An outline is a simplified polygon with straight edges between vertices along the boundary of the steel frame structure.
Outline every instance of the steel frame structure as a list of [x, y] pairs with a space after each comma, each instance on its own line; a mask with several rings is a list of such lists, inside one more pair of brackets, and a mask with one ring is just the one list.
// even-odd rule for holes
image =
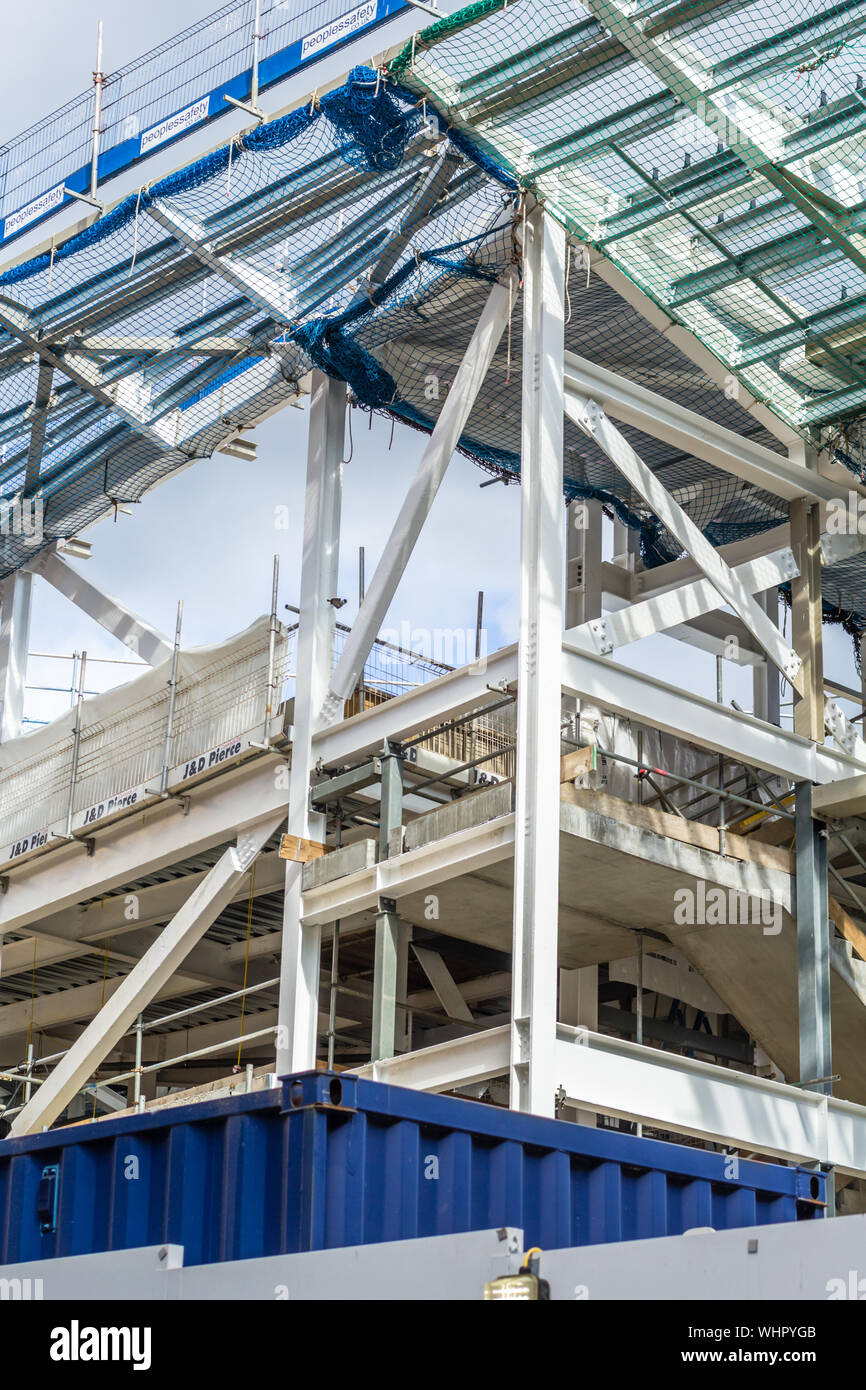
[[[177, 973], [208, 979], [202, 937], [285, 816], [290, 837], [325, 845], [328, 821], [313, 793], [317, 767], [340, 769], [376, 757], [381, 827], [378, 861], [309, 888], [300, 861], [286, 864], [281, 928], [268, 944], [281, 955], [275, 1070], [278, 1074], [315, 1067], [319, 1050], [322, 932], [356, 913], [376, 916], [370, 1075], [431, 1090], [465, 1087], [506, 1076], [511, 1107], [545, 1115], [602, 1113], [866, 1175], [866, 1108], [833, 1098], [828, 853], [815, 811], [865, 797], [866, 745], [825, 690], [820, 649], [821, 589], [821, 534], [826, 506], [839, 498], [838, 480], [765, 404], [754, 408], [790, 450], [784, 457], [563, 348], [568, 249], [582, 244], [542, 202], [524, 194], [521, 550], [518, 643], [406, 694], [345, 718], [345, 707], [408, 563], [512, 310], [512, 282], [493, 284], [342, 655], [332, 669], [346, 384], [316, 370], [311, 379], [296, 690], [290, 735], [208, 785], [181, 814], [167, 798], [143, 823], [122, 820], [101, 830], [93, 855], [68, 842], [10, 872], [0, 902], [0, 930], [78, 946], [87, 936], [53, 919], [90, 897], [128, 883], [179, 858], [236, 840], [199, 879], [189, 897], [164, 892], [149, 924], [171, 920], [15, 1118], [15, 1134], [53, 1122], [148, 1001]], [[796, 900], [799, 1086], [783, 1085], [617, 1041], [558, 1019], [560, 801], [563, 715], [576, 704], [585, 712], [617, 715], [682, 738], [717, 758], [793, 783], [797, 823]], [[398, 1051], [398, 1011], [404, 1007], [406, 942], [400, 936], [400, 899], [513, 860], [512, 1001], [508, 1022], [413, 1052]], [[435, 726], [482, 711], [508, 693], [517, 699], [515, 810], [404, 852], [391, 838], [404, 822], [400, 747]], [[577, 545], [563, 510], [563, 428], [566, 415], [592, 438], [683, 548], [684, 558], [649, 572], [632, 567], [621, 535], [613, 563], [602, 563], [600, 505], [588, 503], [589, 524]], [[729, 547], [712, 546], [613, 421], [679, 448], [789, 504], [790, 524]], [[168, 638], [80, 577], [55, 550], [4, 582], [0, 643], [3, 742], [19, 728], [31, 577], [38, 572], [154, 665], [172, 650]], [[716, 650], [726, 631], [735, 630], [761, 682], [761, 717], [749, 716], [632, 671], [610, 656], [642, 636], [663, 632]], [[178, 413], [141, 414], [124, 382], [100, 370], [98, 340], [61, 351], [30, 318], [3, 301], [0, 324], [39, 359], [40, 390], [29, 445], [37, 471], [44, 412], [58, 371], [163, 452], [183, 447]], [[232, 257], [163, 198], [146, 211], [195, 265], [222, 278], [254, 307], [284, 319], [282, 288]], [[428, 949], [424, 969], [450, 1020], [467, 1023], [465, 995]], [[793, 642], [782, 637], [764, 594], [792, 583]], [[696, 100], [677, 63], [653, 43], [654, 60], [681, 101]], [[795, 690], [795, 732], [778, 728], [778, 670]], [[626, 42], [622, 7], [593, 0], [589, 8]], [[420, 218], [449, 178], [437, 165], [414, 208]], [[767, 177], [767, 151], [750, 142], [741, 157]], [[239, 344], [200, 340], [195, 352], [232, 353]], [[287, 797], [273, 770], [291, 755]], [[393, 247], [386, 247], [371, 281], [385, 277]], [[813, 200], [784, 174], [786, 194]]]
[[[504, 323], [510, 290], [494, 288], [451, 394], [453, 404], [430, 443], [343, 660], [348, 677], [329, 670], [339, 541], [339, 482], [343, 443], [343, 389], [322, 375], [312, 385], [297, 693], [291, 740], [290, 833], [312, 839], [323, 834], [324, 820], [309, 800], [313, 763], [338, 766], [398, 744], [428, 725], [484, 706], [501, 690], [516, 690], [519, 701], [516, 814], [437, 841], [320, 888], [303, 892], [300, 864], [287, 865], [276, 1071], [297, 1070], [316, 1065], [321, 928], [364, 908], [379, 911], [375, 985], [392, 1001], [374, 1036], [375, 1074], [408, 1084], [445, 1088], [510, 1072], [512, 1106], [550, 1115], [564, 1099], [575, 1108], [628, 1113], [611, 1091], [569, 1081], [557, 1028], [557, 824], [562, 693], [677, 732], [710, 751], [754, 763], [803, 787], [855, 779], [866, 766], [859, 744], [834, 749], [641, 677], [610, 660], [609, 652], [644, 633], [680, 628], [729, 599], [737, 599], [742, 628], [793, 679], [801, 661], [743, 598], [800, 575], [791, 547], [774, 548], [775, 532], [747, 549], [755, 557], [732, 569], [686, 525], [681, 536], [704, 579], [681, 562], [653, 575], [654, 586], [617, 613], [563, 630], [563, 518], [561, 512], [561, 421], [567, 409], [604, 426], [612, 454], [620, 438], [594, 397], [574, 402], [578, 378], [561, 351], [566, 237], [541, 207], [526, 219], [524, 339], [524, 487], [522, 497], [520, 639], [516, 648], [496, 654], [482, 677], [470, 667], [346, 721], [334, 717], [358, 673], [407, 562]], [[508, 1066], [496, 1030], [388, 1061], [394, 1052], [399, 898], [513, 856], [515, 867], [512, 979], [514, 990]], [[829, 1089], [829, 1054], [817, 1040], [828, 1033], [829, 987], [820, 857], [797, 874], [812, 890], [798, 898], [801, 944], [801, 1052], [822, 1093]], [[15, 1132], [25, 1132], [57, 1112], [142, 1004], [121, 990], [108, 1014], [104, 1009], [15, 1120]], [[11, 879], [2, 907], [4, 930], [35, 924], [44, 905], [80, 901], [84, 881], [64, 863], [67, 891], [61, 898], [52, 886], [51, 856], [25, 880]], [[265, 765], [252, 764], [225, 798], [225, 835], [280, 812], [283, 799]], [[793, 459], [768, 481], [792, 500], [800, 477], [803, 497], [817, 503], [815, 473]], [[842, 1158], [834, 1147], [790, 1141], [783, 1150], [866, 1172], [866, 1156]], [[645, 430], [669, 430], [672, 406], [646, 397], [629, 405]], [[742, 468], [737, 446], [715, 434], [711, 445], [716, 465]], [[192, 933], [173, 961], [175, 969], [208, 924], [190, 902]], [[659, 1103], [646, 1118], [675, 1128], [685, 1122], [675, 1106]], [[145, 955], [138, 970], [150, 992], [166, 982]], [[677, 506], [655, 485], [650, 500], [676, 525]], [[186, 817], [185, 841], [192, 848], [204, 806]], [[142, 832], [125, 837], [119, 827], [141, 869]], [[204, 822], [211, 843], [219, 823], [218, 800]], [[605, 396], [626, 397], [627, 385], [604, 380]], [[750, 1129], [747, 1142], [768, 1150], [767, 1138]], [[96, 855], [90, 887], [106, 883]], [[236, 873], [220, 891], [222, 901], [237, 888]], [[115, 883], [129, 877], [131, 865], [111, 875]], [[578, 384], [583, 389], [594, 375], [583, 367]], [[626, 466], [639, 471], [640, 461], [631, 449]], [[697, 1121], [694, 1131], [709, 1138], [707, 1121]], [[632, 1056], [654, 1066], [643, 1047]]]

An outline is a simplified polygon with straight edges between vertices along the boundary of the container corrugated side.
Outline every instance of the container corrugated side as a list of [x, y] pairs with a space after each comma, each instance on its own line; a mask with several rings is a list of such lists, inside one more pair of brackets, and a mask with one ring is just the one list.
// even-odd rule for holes
[[778, 1164], [733, 1159], [721, 1153], [508, 1111], [462, 1099], [421, 1093], [352, 1077], [312, 1072], [285, 1079], [273, 1090], [80, 1125], [0, 1143], [0, 1264], [173, 1242], [184, 1246], [186, 1265], [506, 1226], [523, 1228], [527, 1244], [551, 1248], [677, 1234], [693, 1227], [731, 1228], [822, 1215], [826, 1181], [822, 1174]]

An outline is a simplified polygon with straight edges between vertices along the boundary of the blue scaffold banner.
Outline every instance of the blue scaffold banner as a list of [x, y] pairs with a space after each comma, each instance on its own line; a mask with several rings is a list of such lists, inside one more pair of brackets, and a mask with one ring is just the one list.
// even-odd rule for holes
[[[178, 104], [172, 109], [169, 88], [168, 111], [150, 122], [152, 107], [144, 103], [144, 115], [118, 103], [118, 116], [106, 124], [97, 166], [98, 184], [102, 184], [230, 109], [231, 101], [249, 100], [252, 80], [251, 49], [247, 41], [218, 66], [222, 79], [208, 90], [192, 95], [189, 76], [178, 80]], [[1, 205], [0, 245], [8, 243], [75, 200], [73, 194], [88, 194], [91, 181], [91, 163], [76, 163], [66, 172], [60, 160], [41, 170], [34, 165], [27, 171], [27, 141], [43, 148], [50, 143], [44, 134], [58, 118], [64, 118], [67, 128], [78, 106], [87, 100], [83, 97], [0, 152]], [[269, 31], [277, 41], [292, 34], [291, 41], [280, 47], [265, 48], [259, 62], [259, 91], [275, 86], [334, 50], [410, 8], [405, 0], [366, 0], [347, 9], [321, 0], [294, 17], [291, 26], [272, 24]], [[272, 0], [271, 11], [265, 9], [265, 18], [287, 8], [284, 0]], [[106, 89], [111, 92], [115, 78], [107, 78]], [[172, 48], [168, 45], [160, 56], [171, 57]], [[210, 69], [203, 74], [202, 85], [212, 76]], [[40, 188], [39, 173], [45, 174], [45, 184]], [[234, 11], [231, 5], [215, 19]], [[15, 195], [30, 192], [18, 202]], [[132, 69], [118, 76], [129, 78]]]

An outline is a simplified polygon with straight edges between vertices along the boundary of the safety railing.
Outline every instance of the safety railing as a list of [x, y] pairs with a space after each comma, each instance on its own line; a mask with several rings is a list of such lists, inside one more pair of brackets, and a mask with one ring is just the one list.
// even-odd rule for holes
[[[238, 1071], [243, 1047], [276, 1034], [276, 1024], [245, 1032], [243, 1015], [238, 1018], [238, 1035], [209, 1045], [185, 1051], [149, 1064], [143, 1063], [144, 1035], [205, 1011], [211, 1011], [269, 989], [278, 988], [280, 979], [276, 977], [183, 1009], [145, 1021], [142, 1013], [133, 1028], [124, 1033], [124, 1038], [134, 1038], [135, 1058], [133, 1067], [116, 1074], [100, 1075], [98, 1081], [90, 1081], [75, 1094], [96, 1099], [102, 1089], [131, 1082], [130, 1108], [143, 1109], [146, 1101], [142, 1093], [143, 1078], [205, 1057], [229, 1054], [238, 1049]], [[31, 1098], [34, 1088], [42, 1084], [46, 1077], [37, 1074], [40, 1069], [55, 1065], [68, 1053], [68, 1048], [43, 1057], [35, 1056], [35, 1046], [32, 1042], [28, 1044], [26, 1060], [18, 1065], [0, 1070], [0, 1080], [13, 1084], [21, 1094], [20, 1102], [0, 1108], [0, 1119], [9, 1121], [23, 1109]], [[252, 1064], [246, 1066], [248, 1080]]]
[[79, 665], [79, 694], [73, 709], [35, 732], [0, 748], [0, 862], [8, 863], [54, 840], [87, 833], [89, 828], [152, 797], [165, 795], [171, 773], [181, 785], [212, 767], [218, 767], [263, 740], [267, 715], [276, 711], [284, 682], [287, 646], [285, 629], [263, 616], [241, 635], [217, 646], [181, 651], [176, 643], [174, 657], [127, 684], [88, 700], [83, 699], [86, 660]]
[[7, 143], [0, 151], [0, 244], [11, 241], [79, 195], [94, 197], [100, 184], [242, 102], [255, 108], [260, 92], [283, 80], [331, 50], [408, 8], [405, 0], [271, 0], [233, 0], [208, 17], [115, 72], [102, 72], [100, 35], [93, 86]]
[[[509, 699], [493, 712], [488, 710], [452, 721], [429, 731], [422, 731], [410, 741], [413, 749], [435, 754], [461, 765], [482, 768], [478, 781], [493, 780], [514, 776], [514, 707]], [[452, 672], [456, 667], [421, 650], [403, 646], [380, 637], [373, 643], [361, 677], [344, 710], [346, 718], [382, 704]], [[426, 634], [428, 638], [441, 638], [458, 665], [472, 664], [473, 634], [456, 630], [443, 634]], [[332, 658], [335, 666], [351, 630], [347, 625], [336, 623]], [[297, 625], [292, 625], [288, 634], [287, 671], [296, 670]]]

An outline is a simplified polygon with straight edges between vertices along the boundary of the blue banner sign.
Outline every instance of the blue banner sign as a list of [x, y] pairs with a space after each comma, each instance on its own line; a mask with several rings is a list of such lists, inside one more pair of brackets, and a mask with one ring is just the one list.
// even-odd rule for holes
[[[145, 129], [139, 132], [136, 118], [127, 117], [123, 125], [136, 131], [100, 153], [97, 166], [98, 184], [102, 184], [231, 109], [227, 96], [239, 101], [249, 100], [253, 69], [249, 65], [236, 74]], [[259, 91], [273, 86], [319, 60], [323, 56], [410, 8], [405, 0], [365, 0], [344, 13], [319, 25], [287, 46], [261, 59], [259, 66]], [[87, 162], [60, 180], [60, 168], [51, 172], [52, 186], [7, 214], [0, 223], [0, 245], [8, 243], [75, 200], [68, 192], [87, 194], [90, 189], [91, 166]]]

